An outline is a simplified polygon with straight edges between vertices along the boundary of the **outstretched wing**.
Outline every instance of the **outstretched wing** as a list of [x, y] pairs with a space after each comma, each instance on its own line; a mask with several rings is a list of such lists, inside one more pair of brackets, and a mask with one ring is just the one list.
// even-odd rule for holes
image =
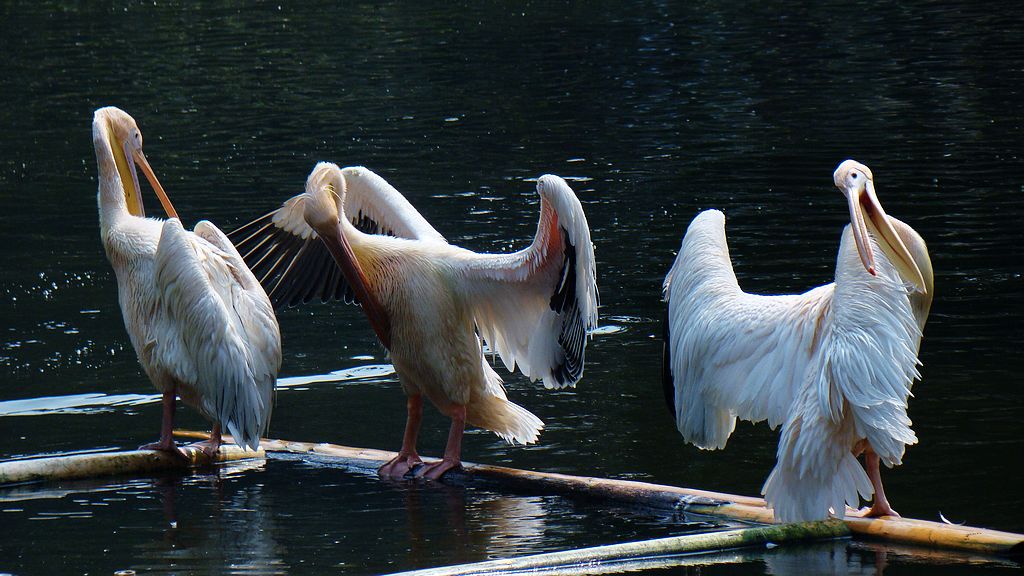
[[[356, 301], [340, 270], [314, 230], [306, 223], [303, 215], [305, 196], [299, 195], [286, 201], [282, 207], [232, 231], [228, 236], [267, 292], [276, 309], [306, 303], [319, 297], [320, 301], [341, 300], [350, 303]], [[342, 170], [346, 184], [345, 212], [357, 228], [368, 234], [382, 234], [411, 239], [445, 241], [442, 235], [435, 230], [398, 191], [379, 176], [364, 167], [350, 167]]]
[[267, 296], [224, 235], [209, 222], [199, 222], [195, 234], [185, 232], [177, 218], [164, 222], [155, 258], [155, 283], [160, 296], [153, 357], [186, 388], [181, 394], [195, 399], [201, 412], [221, 423], [240, 444], [256, 449], [261, 434], [266, 430], [272, 409], [274, 384], [281, 360], [279, 329]]
[[770, 426], [775, 427], [784, 422], [802, 381], [804, 371], [814, 350], [833, 292], [833, 284], [823, 286], [801, 295], [763, 296], [748, 294], [740, 289], [731, 264], [724, 228], [724, 215], [716, 210], [708, 210], [698, 215], [689, 226], [675, 261], [665, 280], [664, 287], [668, 308], [665, 373], [666, 398], [672, 401], [678, 429], [686, 440], [704, 449], [723, 449], [734, 428], [736, 417], [755, 422], [767, 419]]
[[563, 179], [546, 174], [539, 179], [537, 189], [541, 199], [541, 212], [536, 237], [529, 248], [510, 254], [479, 254], [460, 250], [456, 267], [458, 288], [472, 308], [477, 327], [481, 336], [501, 357], [509, 371], [517, 366], [530, 380], [542, 379], [547, 388], [573, 386], [582, 377], [587, 333], [597, 325], [598, 298], [594, 251], [586, 218], [579, 200]]

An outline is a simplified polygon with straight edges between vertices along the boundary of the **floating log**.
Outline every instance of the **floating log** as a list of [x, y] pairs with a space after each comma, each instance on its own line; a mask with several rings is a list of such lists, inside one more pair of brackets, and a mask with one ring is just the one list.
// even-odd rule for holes
[[197, 448], [189, 446], [181, 447], [189, 460], [178, 459], [164, 452], [145, 450], [88, 453], [60, 456], [12, 460], [0, 462], [0, 486], [33, 482], [91, 478], [118, 475], [141, 474], [171, 470], [186, 470], [190, 468], [207, 466], [220, 462], [266, 457], [263, 448], [257, 451], [245, 450], [235, 445], [223, 444], [215, 458], [211, 458]]
[[[464, 463], [464, 469], [446, 474], [443, 481], [454, 483], [488, 482], [519, 490], [593, 497], [659, 509], [722, 517], [749, 522], [769, 524], [774, 522], [772, 510], [766, 508], [763, 499], [717, 492], [632, 481], [565, 475], [478, 464]], [[897, 517], [873, 518], [848, 517], [843, 520], [855, 537], [928, 547], [1000, 555], [1024, 555], [1024, 535], [981, 528]], [[349, 467], [367, 471], [374, 470], [394, 456], [394, 452], [321, 443], [312, 443], [261, 439], [261, 447], [269, 452], [284, 452], [319, 455], [332, 458]], [[206, 438], [206, 434], [199, 432], [175, 432], [183, 437]]]
[[488, 575], [529, 571], [542, 571], [546, 575], [558, 573], [579, 575], [607, 573], [608, 568], [621, 569], [620, 564], [639, 559], [670, 555], [718, 552], [725, 550], [789, 542], [823, 540], [849, 537], [850, 532], [840, 520], [775, 525], [687, 535], [554, 552], [542, 554], [404, 572], [391, 576], [455, 576]]

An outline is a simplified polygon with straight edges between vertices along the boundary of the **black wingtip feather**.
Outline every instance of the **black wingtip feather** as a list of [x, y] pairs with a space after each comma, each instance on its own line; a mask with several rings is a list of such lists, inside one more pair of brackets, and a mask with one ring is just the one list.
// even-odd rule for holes
[[335, 295], [344, 294], [346, 288], [344, 278], [340, 273], [326, 248], [318, 238], [313, 236], [304, 239], [277, 227], [273, 222], [274, 213], [270, 213], [242, 226], [228, 234], [245, 261], [267, 292], [273, 306], [277, 310], [307, 302], [319, 296], [322, 301], [341, 299]]
[[562, 316], [562, 324], [558, 342], [563, 352], [563, 359], [551, 372], [559, 386], [563, 386], [576, 383], [582, 376], [585, 356], [586, 338], [586, 328], [585, 321], [582, 317], [577, 298], [577, 288], [576, 273], [577, 259], [576, 248], [571, 242], [567, 231], [560, 227], [563, 241], [563, 261], [558, 281], [549, 303], [550, 309]]
[[[275, 212], [270, 212], [226, 234], [267, 292], [275, 311], [316, 300], [326, 303], [333, 300], [340, 300], [348, 304], [359, 304], [354, 294], [327, 249], [317, 237], [313, 236], [304, 239], [280, 228], [274, 222]], [[352, 220], [357, 229], [368, 234], [383, 234], [395, 236], [393, 231], [382, 226], [375, 220], [360, 211]]]

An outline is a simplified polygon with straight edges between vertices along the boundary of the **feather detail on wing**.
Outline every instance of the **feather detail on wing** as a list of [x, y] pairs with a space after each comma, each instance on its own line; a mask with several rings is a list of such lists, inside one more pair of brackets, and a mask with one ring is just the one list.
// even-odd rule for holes
[[281, 359], [279, 330], [267, 297], [224, 235], [209, 222], [199, 222], [196, 235], [186, 232], [176, 218], [164, 222], [155, 257], [155, 281], [159, 296], [156, 325], [154, 358], [185, 387], [180, 393], [194, 398], [200, 411], [224, 426], [240, 444], [256, 449], [261, 434], [266, 430], [272, 409], [273, 389]]
[[346, 187], [345, 212], [357, 226], [364, 222], [376, 223], [377, 229], [360, 228], [364, 232], [370, 234], [381, 234], [417, 240], [446, 242], [445, 238], [423, 217], [401, 193], [388, 183], [385, 179], [364, 167], [347, 167], [342, 170]]
[[748, 294], [741, 290], [734, 274], [725, 235], [724, 216], [719, 210], [708, 210], [698, 215], [689, 226], [676, 259], [665, 280], [664, 289], [668, 307], [668, 372], [674, 386], [674, 404], [677, 427], [686, 440], [704, 449], [719, 449], [724, 447], [735, 426], [736, 417], [755, 422], [766, 420], [772, 428], [785, 421], [810, 358], [815, 349], [832, 295], [833, 285], [822, 286], [801, 295], [763, 296]]
[[[275, 384], [282, 360], [281, 336], [277, 320], [268, 296], [224, 233], [209, 221], [200, 221], [194, 228], [195, 234], [220, 250], [224, 261], [240, 289], [233, 292], [236, 296], [233, 305], [233, 310], [237, 316], [247, 341], [253, 376], [265, 402], [272, 408], [275, 398]], [[270, 412], [266, 415], [269, 423]]]
[[471, 399], [466, 406], [467, 422], [475, 426], [490, 430], [510, 444], [532, 444], [536, 442], [544, 425], [540, 419], [524, 408], [508, 400], [501, 378], [487, 362], [485, 358], [480, 357], [483, 363], [484, 385], [482, 390], [473, 390]]
[[838, 422], [832, 421], [828, 414], [818, 409], [817, 387], [813, 381], [825, 377], [824, 357], [819, 355], [806, 375], [807, 381], [803, 382], [788, 419], [784, 424], [777, 451], [777, 462], [762, 489], [767, 505], [774, 510], [775, 520], [781, 522], [793, 522], [826, 519], [831, 513], [843, 518], [846, 506], [857, 507], [860, 498], [869, 499], [874, 490], [864, 469], [850, 450], [857, 439], [853, 419], [844, 418]]
[[[330, 254], [317, 235], [304, 219], [305, 195], [298, 195], [286, 201], [282, 207], [232, 231], [228, 236], [267, 292], [275, 308], [298, 305], [318, 298], [322, 302], [341, 299], [350, 304], [356, 299]], [[364, 167], [350, 167], [342, 170], [346, 182], [345, 212], [357, 228], [368, 234], [381, 234], [411, 239], [445, 241], [442, 235], [431, 226], [400, 193], [382, 178]]]
[[[784, 426], [777, 453], [778, 461], [762, 490], [770, 507], [774, 507], [777, 519], [784, 522], [822, 519], [831, 512], [841, 518], [847, 505], [856, 507], [860, 498], [869, 498], [874, 488], [850, 449], [863, 438], [889, 467], [900, 463], [906, 446], [917, 442], [906, 410], [912, 382], [917, 376], [917, 355], [923, 321], [909, 285], [904, 283], [886, 257], [876, 258], [876, 276], [866, 273], [856, 250], [851, 228], [845, 228], [837, 257], [836, 280], [828, 327], [823, 333], [818, 352], [811, 360], [798, 397]], [[931, 265], [921, 268], [931, 293]], [[871, 239], [873, 251], [880, 254], [875, 238]]]
[[477, 254], [467, 251], [460, 252], [455, 271], [460, 279], [459, 286], [471, 306], [480, 335], [502, 359], [510, 371], [517, 367], [532, 380], [542, 379], [546, 388], [573, 387], [582, 376], [588, 332], [597, 326], [598, 304], [594, 251], [586, 218], [579, 200], [562, 178], [546, 174], [538, 180], [537, 189], [541, 199], [541, 211], [536, 237], [529, 248], [510, 254]]
[[[882, 461], [891, 466], [900, 463], [906, 445], [916, 443], [917, 439], [910, 427], [911, 421], [906, 412], [912, 384], [919, 377], [917, 353], [922, 334], [909, 297], [909, 286], [905, 285], [891, 263], [883, 256], [876, 259], [876, 276], [865, 273], [857, 255], [851, 230], [847, 226], [841, 241], [836, 272], [836, 290], [833, 309], [834, 325], [844, 327], [829, 332], [823, 342], [827, 355], [826, 375], [819, 380], [819, 401], [822, 411], [838, 423], [847, 407], [856, 422], [856, 431], [859, 437], [867, 438]], [[872, 236], [872, 247], [877, 255], [881, 252]]]

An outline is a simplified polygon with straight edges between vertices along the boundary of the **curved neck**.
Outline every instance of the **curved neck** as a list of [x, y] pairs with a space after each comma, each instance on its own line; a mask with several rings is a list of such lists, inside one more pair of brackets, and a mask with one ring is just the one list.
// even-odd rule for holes
[[343, 194], [338, 202], [339, 227], [349, 241], [353, 241], [360, 242], [365, 233], [360, 230], [351, 222], [344, 209], [344, 204], [345, 198]]
[[344, 258], [335, 257], [349, 285], [362, 307], [371, 325], [384, 347], [390, 350], [391, 346], [391, 329], [389, 315], [372, 289], [364, 269], [355, 254], [352, 244], [362, 244], [364, 239], [367, 235], [356, 228], [347, 217], [343, 209], [344, 195], [339, 202], [339, 216], [338, 231], [341, 248], [344, 252]]
[[106, 229], [115, 219], [129, 215], [123, 183], [112, 148], [109, 130], [103, 121], [94, 121], [93, 128], [93, 139], [98, 171], [98, 200], [101, 229]]

